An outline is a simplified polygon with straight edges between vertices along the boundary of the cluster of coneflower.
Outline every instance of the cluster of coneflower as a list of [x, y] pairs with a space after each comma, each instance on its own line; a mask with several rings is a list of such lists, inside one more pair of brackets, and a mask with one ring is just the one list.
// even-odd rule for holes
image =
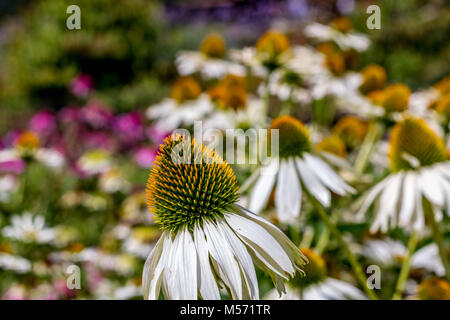
[[[203, 121], [206, 127], [222, 130], [237, 128], [277, 129], [279, 133], [279, 155], [256, 166], [230, 166], [212, 149], [197, 142], [188, 135], [171, 135], [162, 146], [148, 180], [147, 197], [150, 211], [164, 232], [146, 262], [143, 274], [144, 298], [159, 299], [161, 290], [166, 299], [218, 299], [229, 296], [234, 299], [258, 299], [260, 295], [255, 265], [269, 275], [278, 293], [285, 293], [285, 298], [328, 299], [377, 299], [377, 292], [368, 287], [361, 261], [380, 249], [382, 257], [389, 257], [392, 245], [377, 249], [375, 239], [384, 244], [397, 234], [408, 244], [402, 253], [401, 266], [395, 283], [394, 298], [400, 298], [407, 294], [405, 287], [414, 264], [417, 248], [432, 241], [435, 249], [434, 264], [441, 266], [441, 272], [429, 271], [411, 295], [417, 297], [449, 297], [450, 268], [447, 261], [448, 248], [443, 235], [448, 226], [447, 215], [450, 211], [450, 166], [446, 144], [450, 119], [450, 78], [446, 78], [430, 88], [414, 92], [405, 84], [388, 82], [383, 66], [373, 64], [360, 68], [357, 57], [371, 44], [366, 36], [353, 31], [347, 19], [341, 18], [328, 25], [312, 24], [303, 30], [310, 44], [294, 45], [283, 32], [271, 30], [261, 36], [254, 47], [227, 50], [224, 39], [216, 33], [207, 36], [201, 43], [198, 51], [181, 52], [175, 61], [181, 78], [174, 84], [171, 97], [149, 108], [147, 114], [161, 130], [169, 133], [178, 128], [192, 129], [194, 121]], [[328, 270], [323, 254], [332, 245], [332, 253], [341, 252], [350, 267], [348, 281]], [[364, 237], [350, 237], [339, 228], [341, 222], [361, 227]], [[179, 161], [174, 161], [173, 149], [180, 145], [190, 153], [177, 153]], [[270, 291], [265, 297], [276, 298]], [[290, 280], [288, 288], [283, 283]]]

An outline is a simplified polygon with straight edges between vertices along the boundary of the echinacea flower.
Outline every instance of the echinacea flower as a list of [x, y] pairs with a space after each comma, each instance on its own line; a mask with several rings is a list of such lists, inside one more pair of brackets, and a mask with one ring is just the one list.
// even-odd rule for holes
[[182, 125], [188, 126], [193, 124], [195, 120], [199, 120], [213, 109], [212, 103], [207, 95], [201, 93], [201, 89], [198, 83], [191, 77], [182, 77], [176, 81], [172, 89], [172, 98], [167, 98], [155, 105], [149, 107], [146, 113], [148, 118], [155, 121], [156, 128], [161, 132], [170, 132]]
[[358, 214], [362, 215], [371, 207], [374, 202], [378, 203], [375, 213], [375, 217], [370, 230], [374, 232], [378, 230], [387, 231], [389, 227], [401, 227], [420, 231], [425, 224], [423, 198], [431, 204], [437, 221], [441, 221], [442, 215], [441, 210], [445, 208], [450, 209], [450, 162], [447, 161], [445, 143], [427, 125], [422, 119], [408, 117], [395, 125], [391, 132], [389, 156], [391, 173], [368, 192], [365, 197]]
[[9, 238], [24, 242], [31, 242], [44, 244], [46, 243], [50, 243], [54, 240], [55, 236], [55, 230], [52, 228], [45, 227], [45, 219], [41, 216], [33, 216], [30, 212], [26, 212], [21, 215], [16, 215], [11, 218], [11, 225], [7, 226], [3, 228], [2, 232], [4, 236]]
[[327, 276], [326, 263], [322, 257], [310, 249], [305, 248], [301, 250], [306, 257], [308, 258], [309, 262], [304, 268], [306, 276], [302, 278], [295, 278], [287, 288], [287, 294], [281, 297], [277, 297], [275, 290], [270, 291], [264, 298], [266, 300], [274, 300], [278, 299], [285, 300], [365, 300], [368, 298], [358, 288], [348, 282]]
[[0, 269], [9, 270], [19, 273], [25, 273], [31, 270], [31, 265], [30, 261], [22, 257], [13, 255], [8, 253], [0, 252]]
[[299, 216], [301, 208], [302, 191], [305, 187], [323, 206], [328, 207], [331, 203], [331, 196], [332, 192], [342, 196], [355, 191], [353, 188], [346, 184], [325, 161], [312, 153], [312, 148], [307, 127], [300, 121], [290, 116], [284, 116], [273, 120], [270, 129], [279, 129], [279, 158], [274, 157], [260, 169], [260, 174], [254, 186], [250, 196], [250, 203], [249, 207], [251, 211], [258, 213], [264, 208], [275, 185], [275, 204], [280, 222], [289, 223]]
[[306, 261], [299, 249], [276, 227], [236, 204], [238, 197], [238, 189], [235, 176], [230, 166], [211, 150], [184, 136], [176, 136], [167, 138], [159, 153], [148, 181], [147, 196], [150, 210], [163, 232], [160, 239], [146, 261], [143, 272], [144, 299], [158, 299], [161, 287], [166, 299], [220, 299], [219, 287], [225, 287], [233, 299], [258, 299], [259, 292], [254, 263], [271, 276], [278, 290], [284, 292], [283, 280], [291, 278], [298, 272], [302, 272], [300, 268]]
[[201, 43], [198, 51], [183, 51], [179, 53], [176, 59], [177, 71], [183, 76], [191, 75], [195, 73], [199, 72], [204, 79], [216, 79], [221, 77], [228, 73], [239, 75], [245, 75], [245, 69], [243, 66], [236, 63], [225, 60], [226, 50], [226, 45], [222, 37], [217, 33], [212, 33], [205, 37]]
[[436, 277], [432, 277], [426, 279], [420, 283], [418, 287], [418, 291], [417, 296], [422, 300], [450, 300], [450, 283], [443, 279]]

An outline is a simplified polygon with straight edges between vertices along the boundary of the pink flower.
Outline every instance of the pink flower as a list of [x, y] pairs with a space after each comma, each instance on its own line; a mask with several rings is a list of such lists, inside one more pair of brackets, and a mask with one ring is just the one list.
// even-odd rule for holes
[[162, 143], [166, 137], [170, 135], [170, 132], [163, 132], [158, 129], [154, 124], [146, 129], [146, 134], [149, 139], [155, 144], [158, 145]]
[[72, 123], [77, 121], [80, 120], [81, 116], [81, 108], [76, 107], [72, 106], [66, 106], [59, 111], [58, 116], [59, 120], [64, 123]]
[[85, 98], [87, 97], [94, 86], [94, 82], [92, 77], [90, 75], [84, 74], [80, 74], [70, 82], [70, 90], [74, 95], [78, 97]]
[[113, 118], [111, 111], [104, 105], [101, 102], [95, 101], [90, 103], [81, 109], [81, 119], [92, 127], [97, 129], [107, 127], [110, 122]]
[[157, 149], [152, 147], [143, 147], [139, 149], [134, 153], [134, 158], [138, 165], [142, 167], [143, 168], [151, 168], [157, 154]]
[[120, 140], [127, 144], [133, 144], [137, 142], [143, 138], [144, 128], [142, 123], [142, 119], [140, 114], [136, 112], [131, 112], [133, 113], [129, 113], [117, 116], [114, 120], [114, 128], [119, 136]]
[[14, 285], [8, 289], [4, 294], [2, 298], [4, 300], [25, 300], [26, 298], [25, 294], [26, 296], [25, 288], [21, 285]]
[[26, 167], [25, 161], [21, 159], [14, 160], [10, 160], [2, 161], [0, 158], [0, 172], [4, 173], [8, 173], [21, 174], [25, 169], [25, 165]]
[[45, 110], [37, 113], [32, 117], [29, 123], [29, 126], [31, 130], [40, 134], [45, 135], [51, 133], [56, 126], [55, 118], [56, 118], [54, 114], [49, 111]]

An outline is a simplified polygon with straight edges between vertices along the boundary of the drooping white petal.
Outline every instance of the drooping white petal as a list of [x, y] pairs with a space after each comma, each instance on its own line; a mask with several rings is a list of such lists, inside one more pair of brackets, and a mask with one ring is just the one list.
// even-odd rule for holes
[[217, 260], [217, 264], [222, 271], [225, 278], [222, 280], [229, 286], [233, 299], [242, 299], [242, 281], [239, 266], [229, 245], [215, 225], [212, 222], [205, 220], [203, 224], [208, 246], [210, 251]]
[[203, 232], [197, 224], [194, 228], [194, 242], [196, 247], [199, 267], [198, 272], [199, 275], [198, 279], [199, 285], [199, 290], [201, 295], [204, 300], [219, 300], [220, 296], [217, 284], [213, 274], [211, 264], [210, 266], [209, 253], [208, 246]]
[[252, 259], [245, 246], [242, 242], [224, 221], [218, 221], [217, 226], [220, 231], [221, 231], [223, 236], [230, 245], [245, 277], [247, 285], [248, 295], [251, 299], [259, 299], [259, 294], [258, 283], [255, 270]]
[[154, 300], [158, 298], [161, 282], [161, 275], [163, 271], [165, 257], [161, 254], [164, 252], [163, 248], [167, 249], [167, 245], [168, 244], [164, 245], [165, 241], [171, 242], [170, 236], [169, 238], [166, 231], [161, 236], [157, 243], [150, 254], [146, 260], [143, 270], [143, 274], [142, 279], [143, 287], [144, 299]]
[[266, 220], [254, 214], [248, 210], [238, 205], [234, 205], [234, 212], [258, 224], [266, 230], [282, 247], [284, 251], [288, 254], [291, 259], [292, 263], [298, 270], [298, 271], [303, 272], [301, 269], [298, 269], [297, 265], [301, 265], [305, 264], [308, 260], [299, 249], [282, 231], [272, 224]]
[[303, 157], [306, 163], [309, 167], [313, 169], [315, 175], [331, 190], [335, 193], [344, 196], [348, 192], [352, 193], [356, 191], [352, 187], [345, 183], [339, 175], [325, 162], [321, 159], [307, 153], [304, 153]]
[[416, 203], [416, 207], [414, 219], [413, 229], [419, 231], [423, 229], [424, 225], [425, 218], [424, 217], [423, 203], [422, 198], [421, 188], [420, 186], [416, 184], [416, 197], [415, 195]]
[[390, 183], [386, 187], [381, 196], [380, 201], [380, 205], [378, 211], [377, 211], [375, 220], [372, 225], [370, 231], [374, 232], [380, 228], [384, 232], [388, 231], [389, 221], [393, 222], [392, 218], [397, 209], [397, 204], [399, 200], [399, 196], [401, 191], [401, 187], [403, 178], [403, 174], [399, 173], [400, 174], [393, 175]]
[[263, 209], [267, 202], [274, 185], [276, 177], [276, 167], [279, 164], [274, 161], [272, 161], [265, 170], [261, 170], [261, 174], [256, 183], [251, 194], [250, 199], [249, 207], [253, 212], [258, 213]]
[[300, 158], [296, 158], [296, 163], [303, 183], [308, 190], [323, 206], [327, 207], [330, 205], [331, 197], [330, 191], [326, 188], [313, 172], [312, 168], [308, 167], [304, 161]]
[[284, 223], [292, 223], [299, 214], [301, 207], [301, 188], [296, 170], [292, 158], [281, 162], [275, 194], [275, 203], [280, 221]]
[[277, 241], [262, 227], [258, 224], [239, 215], [233, 214], [225, 214], [225, 218], [227, 222], [232, 229], [239, 237], [265, 264], [268, 267], [281, 276], [287, 279], [295, 274], [295, 269], [289, 257]]
[[337, 297], [340, 297], [341, 299], [362, 300], [367, 300], [367, 297], [357, 288], [352, 285], [341, 280], [336, 279], [332, 278], [328, 278], [323, 281], [322, 289], [328, 289], [335, 292]]
[[181, 287], [180, 291], [181, 293], [180, 298], [183, 300], [194, 300], [198, 298], [197, 289], [197, 262], [196, 251], [195, 246], [190, 233], [186, 227], [185, 229], [181, 231], [181, 235], [180, 258], [180, 265], [178, 265], [179, 270], [178, 274]]
[[441, 186], [440, 179], [439, 175], [431, 169], [423, 169], [420, 174], [418, 178], [418, 185], [420, 186], [422, 193], [429, 201], [438, 206], [441, 207], [444, 205], [444, 194]]
[[398, 222], [399, 226], [405, 226], [409, 225], [409, 223], [413, 214], [416, 202], [415, 198], [416, 192], [415, 194], [416, 174], [410, 171], [409, 173], [406, 173], [403, 184], [403, 188], [401, 205], [401, 209], [398, 218]]
[[386, 185], [390, 183], [392, 179], [393, 176], [389, 176], [383, 180], [369, 190], [365, 196], [362, 204], [356, 215], [360, 217], [364, 215], [365, 213], [370, 207], [375, 200], [379, 195]]

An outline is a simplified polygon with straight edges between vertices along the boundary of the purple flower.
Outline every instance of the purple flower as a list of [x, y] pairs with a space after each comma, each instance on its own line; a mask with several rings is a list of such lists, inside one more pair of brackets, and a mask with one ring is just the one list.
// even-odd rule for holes
[[94, 82], [92, 77], [90, 75], [84, 74], [80, 74], [70, 82], [70, 90], [74, 95], [78, 97], [85, 98], [87, 97], [94, 86]]
[[137, 142], [143, 138], [144, 128], [142, 123], [142, 119], [140, 114], [136, 112], [131, 112], [133, 113], [129, 113], [117, 116], [114, 120], [114, 128], [119, 136], [119, 139], [126, 144], [133, 144]]
[[156, 148], [150, 147], [143, 147], [134, 152], [134, 157], [135, 161], [143, 168], [151, 168], [155, 159], [158, 150]]
[[146, 129], [146, 134], [149, 139], [155, 144], [158, 145], [162, 143], [166, 137], [170, 135], [170, 132], [163, 132], [158, 129], [154, 124]]
[[98, 129], [106, 127], [110, 122], [112, 120], [113, 116], [110, 110], [100, 102], [96, 101], [90, 103], [81, 109], [81, 116], [82, 120], [94, 128]]
[[81, 109], [77, 107], [71, 106], [66, 106], [59, 111], [58, 116], [59, 120], [63, 123], [72, 123], [77, 121], [80, 120], [81, 116]]
[[55, 127], [56, 127], [55, 116], [52, 112], [45, 110], [37, 113], [32, 117], [29, 123], [29, 126], [31, 130], [38, 133], [43, 135], [47, 135], [52, 132]]
[[26, 167], [25, 161], [21, 159], [17, 159], [15, 160], [8, 160], [4, 161], [0, 160], [0, 172], [4, 173], [8, 173], [21, 174], [25, 169], [25, 165]]

